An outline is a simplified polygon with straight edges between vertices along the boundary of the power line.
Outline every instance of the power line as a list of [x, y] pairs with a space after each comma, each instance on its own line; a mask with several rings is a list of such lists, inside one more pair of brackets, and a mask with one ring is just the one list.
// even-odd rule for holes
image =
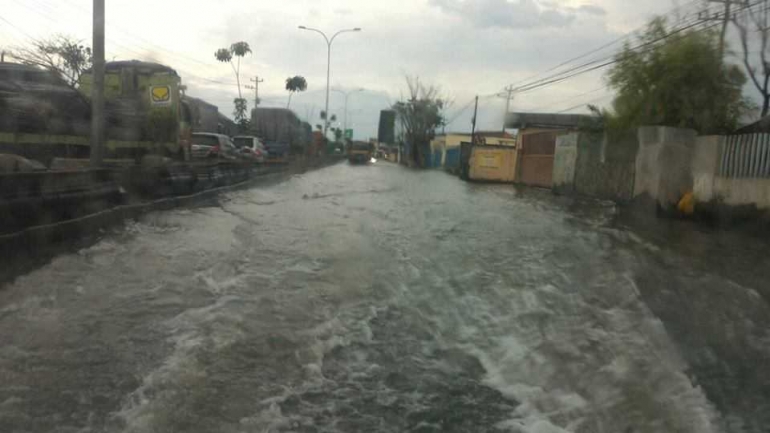
[[37, 39], [36, 39], [6, 19], [2, 16], [0, 16], [0, 20], [4, 21], [6, 23], [10, 26], [18, 31], [23, 35], [34, 42], [37, 42]]
[[[233, 82], [227, 82], [215, 79], [208, 78], [197, 75], [175, 65], [175, 68], [184, 73], [185, 76], [215, 84], [231, 86], [236, 86], [237, 84]], [[107, 41], [127, 52], [132, 53], [140, 58], [144, 58], [145, 54], [135, 50], [122, 43], [117, 41], [113, 38], [107, 38]], [[30, 8], [27, 4], [16, 2], [25, 8], [39, 15], [53, 23], [58, 21], [42, 11]], [[5, 21], [18, 30], [21, 31], [20, 29], [3, 18], [3, 21]], [[25, 35], [34, 41], [38, 41], [22, 31]]]
[[605, 90], [609, 90], [609, 86], [603, 86], [598, 88], [561, 100], [550, 104], [544, 105], [529, 109], [526, 111], [537, 111], [542, 110], [563, 104], [563, 103], [575, 100], [584, 96], [595, 93], [599, 91]]
[[556, 112], [559, 113], [565, 113], [585, 106], [592, 103], [597, 102], [598, 102], [614, 95], [609, 94], [611, 95], [605, 95], [582, 103], [563, 110]]
[[[633, 36], [637, 32], [646, 26], [646, 24], [631, 31], [612, 41], [594, 49], [565, 61], [560, 63], [557, 65], [533, 75], [522, 80], [520, 80], [512, 84], [513, 86], [517, 86], [539, 76], [553, 71], [563, 66], [565, 66], [577, 60], [579, 60], [597, 52], [601, 51], [607, 48]], [[699, 2], [701, 0], [692, 0], [682, 7], [676, 7], [670, 10], [664, 15], [668, 15], [679, 9], [688, 7]]]
[[[560, 77], [566, 74], [604, 62], [617, 56], [619, 54], [615, 53], [612, 55], [590, 61], [560, 72], [526, 84], [521, 86], [516, 87], [516, 93], [522, 93], [531, 89], [538, 88], [538, 84], [544, 83], [546, 84], [558, 81]], [[670, 37], [701, 24], [700, 20], [674, 30], [663, 36], [654, 40], [643, 43], [635, 47], [631, 48], [631, 51], [635, 51], [641, 48], [655, 44]], [[597, 68], [591, 68], [586, 70], [586, 72], [594, 70]]]
[[[517, 88], [517, 93], [525, 93], [567, 80], [583, 74], [597, 70], [616, 63], [625, 59], [625, 58], [617, 54], [593, 61], [560, 73]], [[667, 39], [677, 34], [702, 24], [698, 22], [675, 30], [657, 39], [642, 44], [631, 49], [632, 52], [647, 47], [643, 52], [648, 51], [652, 49], [651, 45]], [[696, 31], [704, 31], [712, 28], [716, 25], [710, 25]], [[586, 69], [580, 69], [588, 66], [592, 66]], [[568, 75], [563, 75], [570, 72], [574, 72]], [[597, 63], [604, 60], [604, 63]]]

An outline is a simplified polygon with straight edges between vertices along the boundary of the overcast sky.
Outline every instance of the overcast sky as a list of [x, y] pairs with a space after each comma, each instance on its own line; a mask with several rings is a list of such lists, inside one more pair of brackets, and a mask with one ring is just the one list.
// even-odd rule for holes
[[[358, 139], [376, 135], [379, 111], [400, 98], [405, 90], [405, 74], [419, 76], [423, 82], [437, 85], [455, 102], [446, 112], [453, 121], [446, 130], [469, 131], [473, 96], [495, 94], [511, 83], [517, 83], [569, 59], [606, 44], [643, 25], [652, 15], [694, 12], [701, 0], [407, 0], [374, 1], [364, 0], [218, 0], [107, 0], [107, 59], [136, 59], [157, 61], [177, 68], [190, 93], [218, 105], [223, 113], [232, 115], [232, 99], [237, 96], [234, 74], [228, 65], [216, 62], [214, 51], [236, 41], [247, 41], [255, 52], [243, 61], [241, 73], [244, 82], [257, 75], [265, 80], [259, 87], [264, 106], [286, 106], [287, 94], [283, 89], [286, 76], [305, 75], [310, 86], [306, 93], [293, 96], [292, 109], [315, 125], [325, 100], [326, 46], [321, 35], [296, 28], [301, 24], [331, 33], [341, 28], [362, 27], [362, 32], [339, 35], [332, 48], [332, 87], [343, 89], [367, 89], [350, 97], [348, 120]], [[0, 0], [0, 48], [17, 46], [58, 33], [72, 35], [89, 43], [91, 27], [91, 0]], [[559, 111], [578, 106], [573, 112], [581, 112], [585, 103], [607, 104], [611, 99], [602, 79], [604, 70], [516, 96], [510, 110]], [[479, 129], [500, 129], [505, 103], [504, 98], [481, 97]], [[331, 112], [343, 118], [344, 95], [331, 93]], [[580, 60], [609, 56], [619, 44]], [[253, 92], [245, 88], [252, 107]]]

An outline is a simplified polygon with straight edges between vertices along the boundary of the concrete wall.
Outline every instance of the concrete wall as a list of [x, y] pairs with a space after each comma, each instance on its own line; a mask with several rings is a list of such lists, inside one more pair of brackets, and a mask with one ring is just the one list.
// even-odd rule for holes
[[562, 193], [570, 193], [574, 192], [575, 173], [578, 151], [578, 142], [580, 134], [575, 132], [557, 137], [556, 148], [554, 157], [553, 178], [553, 184], [552, 188], [555, 192]]
[[639, 147], [636, 134], [626, 133], [601, 134], [595, 133], [581, 133], [579, 139], [574, 182], [576, 191], [581, 194], [594, 197], [613, 200], [628, 201], [633, 198], [635, 180], [637, 151]]
[[770, 210], [770, 179], [764, 178], [744, 178], [736, 179], [718, 177], [714, 179], [714, 194], [721, 204], [731, 206], [739, 206], [754, 205], [761, 210]]
[[553, 188], [558, 193], [575, 193], [594, 197], [625, 201], [630, 200], [633, 195], [636, 155], [639, 145], [634, 134], [614, 134], [613, 138], [602, 134], [581, 132], [583, 133], [572, 133], [558, 137], [554, 159]]
[[693, 179], [693, 192], [696, 200], [702, 202], [708, 202], [716, 198], [715, 187], [715, 180], [718, 173], [719, 162], [724, 143], [724, 137], [718, 136], [704, 136], [696, 138], [693, 154], [691, 168]]
[[638, 128], [639, 149], [635, 164], [635, 181], [633, 197], [639, 197], [645, 195], [656, 201], [664, 209], [675, 205], [685, 193], [693, 190], [693, 175], [691, 170], [696, 134], [694, 130], [655, 126]]
[[697, 202], [714, 202], [721, 206], [755, 206], [761, 210], [770, 210], [770, 178], [744, 177], [739, 178], [729, 177], [723, 177], [719, 175], [719, 166], [722, 154], [725, 150], [726, 144], [726, 137], [720, 136], [706, 136], [697, 138], [691, 167], [694, 184], [693, 191]]

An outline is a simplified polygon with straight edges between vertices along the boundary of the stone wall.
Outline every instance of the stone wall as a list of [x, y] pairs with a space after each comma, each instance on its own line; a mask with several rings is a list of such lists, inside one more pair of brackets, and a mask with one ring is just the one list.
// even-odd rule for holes
[[623, 201], [632, 200], [635, 180], [635, 165], [638, 146], [638, 142], [635, 136], [629, 133], [600, 134], [594, 133], [582, 133], [578, 142], [578, 151], [575, 175], [575, 189], [581, 194], [599, 198]]
[[576, 132], [557, 137], [553, 171], [553, 191], [562, 194], [567, 194], [575, 192], [575, 173], [578, 150], [578, 140], [581, 134]]
[[633, 195], [636, 154], [639, 144], [633, 134], [614, 134], [610, 137], [605, 134], [581, 132], [573, 133], [559, 137], [554, 160], [553, 189], [558, 193], [572, 193], [606, 199], [628, 201]]
[[696, 138], [696, 134], [694, 130], [655, 126], [638, 128], [639, 148], [635, 165], [635, 173], [634, 198], [645, 196], [649, 197], [662, 208], [666, 209], [675, 206], [684, 194], [693, 190], [693, 175], [691, 168]]

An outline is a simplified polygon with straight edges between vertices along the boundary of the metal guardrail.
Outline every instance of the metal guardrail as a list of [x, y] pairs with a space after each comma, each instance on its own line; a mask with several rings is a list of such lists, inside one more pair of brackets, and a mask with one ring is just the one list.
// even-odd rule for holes
[[729, 178], [770, 178], [770, 134], [764, 133], [757, 134], [748, 134], [727, 136], [722, 149], [719, 168], [719, 176]]

